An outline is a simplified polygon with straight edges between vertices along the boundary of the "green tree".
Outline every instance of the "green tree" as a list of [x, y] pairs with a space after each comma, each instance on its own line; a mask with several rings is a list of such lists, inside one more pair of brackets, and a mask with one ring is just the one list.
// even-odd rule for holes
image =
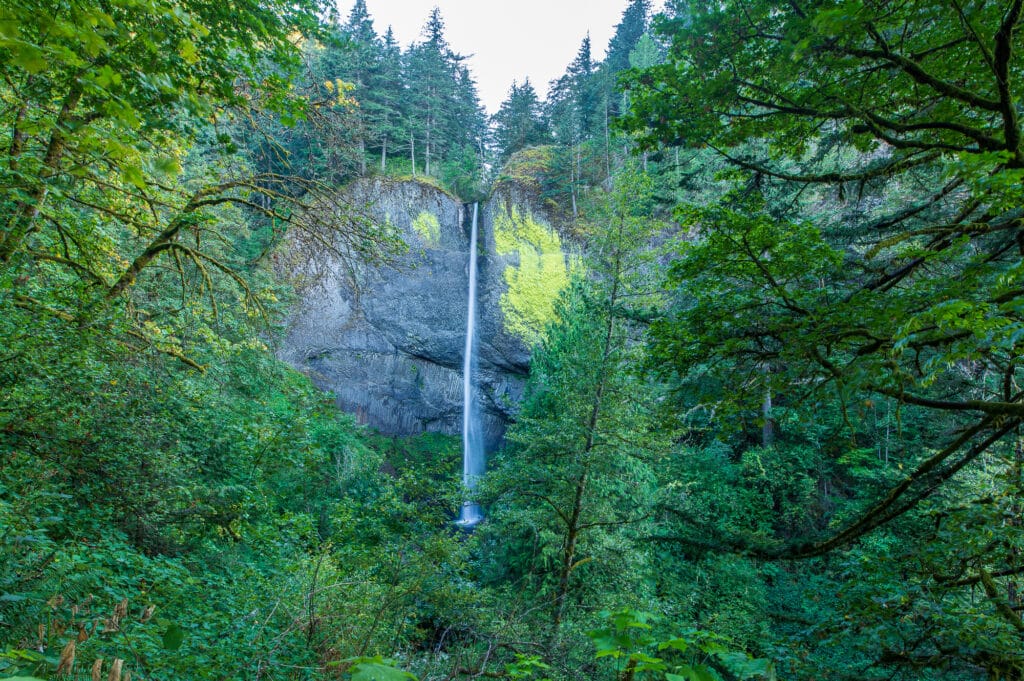
[[493, 124], [495, 128], [495, 140], [498, 147], [499, 159], [503, 161], [516, 152], [529, 146], [543, 145], [548, 142], [549, 138], [540, 103], [535, 90], [527, 77], [522, 85], [514, 82], [505, 101], [501, 105], [500, 109], [493, 117]]
[[401, 50], [395, 39], [393, 30], [389, 27], [383, 38], [380, 69], [374, 88], [375, 99], [371, 113], [377, 133], [377, 140], [380, 147], [380, 171], [386, 172], [389, 153], [407, 138], [406, 132], [403, 126], [406, 89], [403, 79]]
[[359, 154], [360, 174], [366, 174], [367, 148], [368, 141], [376, 137], [374, 127], [376, 117], [380, 115], [375, 96], [383, 59], [381, 42], [374, 28], [364, 0], [357, 0], [350, 12], [348, 19], [342, 29], [348, 41], [347, 47], [349, 52], [346, 77], [354, 87], [352, 94], [358, 102], [356, 120]]
[[[464, 186], [475, 186], [480, 176], [486, 132], [486, 120], [472, 76], [464, 63], [465, 57], [452, 51], [444, 35], [444, 23], [439, 10], [434, 8], [423, 30], [423, 42], [412, 45], [405, 55], [405, 78], [409, 100], [406, 109], [408, 125], [410, 159], [414, 174], [420, 163], [427, 175], [457, 177], [455, 183]], [[477, 159], [472, 175], [464, 175], [454, 168], [466, 168], [466, 149], [473, 149]]]
[[[843, 544], [906, 510], [1012, 430], [1024, 414], [1016, 389], [1015, 331], [1018, 327], [1015, 248], [1018, 222], [1013, 211], [1020, 195], [1017, 116], [1011, 105], [1019, 3], [972, 8], [967, 21], [951, 8], [935, 9], [935, 22], [910, 7], [890, 15], [866, 6], [841, 4], [804, 11], [801, 7], [704, 8], [675, 9], [689, 18], [660, 21], [672, 44], [668, 62], [632, 77], [633, 110], [626, 124], [651, 144], [692, 140], [713, 146], [740, 169], [737, 179], [748, 186], [863, 187], [869, 183], [897, 198], [856, 215], [837, 211], [832, 222], [820, 214], [814, 227], [797, 215], [770, 214], [771, 206], [733, 194], [722, 204], [686, 215], [706, 236], [699, 244], [684, 247], [672, 284], [698, 296], [692, 303], [679, 300], [678, 316], [658, 326], [659, 357], [684, 373], [703, 351], [732, 360], [718, 365], [736, 387], [764, 388], [739, 377], [764, 364], [786, 368], [770, 375], [773, 388], [792, 393], [797, 387], [846, 399], [873, 394], [960, 419], [963, 429], [922, 462], [905, 483], [838, 536], [788, 551], [803, 555]], [[938, 190], [906, 205], [900, 183], [946, 177]], [[1001, 387], [972, 380], [960, 370], [969, 360], [1005, 379]], [[727, 315], [716, 299], [716, 293], [732, 297]], [[752, 395], [741, 388], [735, 396], [741, 402]], [[809, 66], [819, 79], [803, 78]], [[897, 29], [903, 43], [892, 43]]]
[[576, 146], [595, 135], [601, 128], [603, 110], [600, 104], [601, 93], [595, 74], [598, 66], [593, 60], [589, 33], [581, 43], [576, 56], [569, 65], [564, 75], [552, 83], [547, 105], [556, 138], [561, 144]]
[[[558, 164], [560, 168], [567, 168], [569, 197], [574, 218], [579, 215], [580, 206], [585, 190], [611, 175], [607, 138], [601, 140], [606, 143], [598, 145], [595, 141], [607, 120], [607, 114], [601, 80], [591, 53], [591, 43], [589, 33], [582, 42], [577, 54], [564, 75], [551, 83], [549, 96], [545, 104], [545, 111], [554, 140], [564, 149], [568, 156], [567, 162]], [[599, 178], [595, 178], [594, 166], [602, 166]], [[603, 150], [604, 165], [595, 160], [600, 154]]]
[[632, 0], [625, 10], [612, 38], [607, 49], [604, 65], [611, 73], [616, 74], [626, 70], [631, 67], [630, 55], [647, 32], [651, 5], [650, 0]]
[[652, 476], [651, 461], [658, 451], [649, 420], [651, 397], [628, 368], [636, 350], [635, 330], [628, 311], [648, 295], [640, 248], [655, 227], [641, 215], [647, 184], [639, 175], [623, 174], [614, 193], [593, 211], [598, 216], [589, 235], [588, 276], [577, 280], [562, 301], [558, 318], [532, 361], [530, 381], [522, 412], [508, 438], [515, 444], [493, 482], [508, 496], [495, 515], [496, 531], [508, 547], [503, 559], [510, 563], [511, 577], [532, 580], [550, 601], [550, 629], [556, 637], [568, 618], [581, 625], [586, 616], [574, 613], [573, 603], [617, 603], [624, 589], [635, 599], [644, 599], [645, 552], [633, 543], [648, 519]]
[[[628, 76], [631, 110], [624, 123], [652, 153], [677, 145], [710, 148], [726, 164], [732, 189], [713, 202], [685, 207], [678, 216], [697, 238], [677, 245], [667, 281], [673, 306], [652, 330], [653, 365], [675, 389], [677, 414], [699, 405], [715, 412], [717, 425], [752, 423], [767, 390], [794, 419], [780, 426], [802, 433], [828, 409], [836, 409], [837, 434], [866, 445], [858, 413], [877, 404], [890, 404], [916, 438], [898, 465], [860, 483], [858, 498], [821, 529], [758, 536], [735, 530], [716, 541], [699, 521], [666, 534], [669, 542], [739, 551], [764, 558], [818, 556], [858, 544], [857, 552], [880, 556], [887, 541], [917, 542], [929, 511], [942, 519], [967, 503], [987, 507], [985, 488], [1016, 495], [1004, 476], [1015, 468], [1015, 440], [1024, 412], [1019, 389], [1021, 182], [1019, 95], [1021, 2], [923, 3], [884, 5], [868, 3], [671, 3], [669, 15], [655, 22], [670, 45], [666, 63]], [[915, 631], [877, 609], [870, 616], [886, 622], [888, 655], [873, 664], [935, 669], [958, 657], [994, 676], [1017, 673], [1018, 661], [1000, 642], [1019, 626], [1005, 606], [1015, 591], [1016, 562], [990, 544], [964, 556], [956, 583], [986, 584], [982, 634], [965, 608], [963, 587], [942, 590], [942, 616], [907, 615]], [[1015, 547], [1016, 531], [979, 512], [972, 535]], [[900, 599], [908, 586], [884, 569], [873, 586]], [[923, 592], [943, 574], [919, 567], [902, 569]], [[935, 531], [925, 535], [949, 552], [973, 542]], [[833, 453], [842, 467], [857, 459], [856, 451]]]
[[[603, 82], [605, 109], [605, 119], [603, 123], [603, 130], [606, 140], [606, 154], [610, 153], [611, 121], [620, 115], [624, 109], [624, 100], [621, 94], [618, 81], [620, 74], [633, 67], [654, 65], [658, 61], [656, 58], [648, 63], [636, 64], [637, 58], [644, 62], [652, 58], [652, 42], [648, 33], [651, 8], [650, 0], [632, 0], [624, 11], [606, 50], [606, 57], [600, 68], [600, 78]], [[643, 50], [639, 57], [635, 53], [639, 46]]]
[[[344, 210], [322, 183], [302, 176], [252, 168], [238, 152], [235, 121], [273, 114], [287, 123], [307, 115], [316, 105], [293, 91], [288, 80], [301, 63], [296, 35], [319, 33], [318, 4], [251, 4], [234, 11], [223, 5], [155, 3], [65, 6], [16, 3], [7, 5], [2, 40], [5, 106], [0, 197], [6, 215], [0, 236], [0, 271], [4, 292], [16, 305], [82, 324], [102, 320], [107, 311], [132, 295], [139, 277], [160, 261], [174, 270], [183, 289], [208, 293], [219, 272], [239, 287], [254, 305], [261, 304], [235, 262], [215, 246], [231, 232], [235, 219], [226, 208], [232, 206], [264, 215], [269, 221], [336, 235], [342, 250], [369, 255], [388, 241], [384, 231], [369, 224], [340, 230], [330, 227]], [[155, 312], [144, 304], [129, 307], [133, 328], [125, 329], [126, 342], [174, 350], [174, 344], [146, 326]]]
[[[451, 51], [444, 34], [444, 24], [438, 8], [434, 8], [423, 30], [424, 41], [411, 47], [406, 56], [407, 62], [406, 72], [411, 95], [410, 112], [416, 134], [422, 138], [421, 153], [425, 173], [430, 176], [432, 163], [439, 154], [439, 148], [443, 149], [445, 141], [441, 131], [446, 127], [455, 81], [456, 56]], [[411, 152], [415, 169], [415, 146]]]
[[[318, 5], [248, 4], [237, 13], [224, 6], [199, 4], [180, 6], [157, 2], [116, 4], [106, 9], [88, 4], [72, 8], [17, 2], [6, 5], [2, 41], [5, 99], [11, 104], [5, 108], [3, 182], [6, 219], [0, 244], [0, 261], [9, 266], [15, 255], [36, 251], [39, 241], [57, 237], [63, 231], [68, 241], [88, 241], [95, 235], [71, 232], [70, 225], [48, 199], [55, 194], [63, 205], [78, 198], [66, 188], [116, 186], [117, 194], [126, 201], [178, 172], [181, 160], [174, 155], [179, 140], [194, 136], [193, 122], [224, 114], [227, 107], [244, 107], [260, 100], [285, 114], [295, 115], [299, 103], [288, 100], [286, 82], [277, 69], [295, 67], [299, 54], [289, 38], [291, 32], [315, 30]], [[102, 204], [112, 218], [123, 214], [118, 207]], [[237, 87], [239, 76], [251, 86], [250, 94]], [[78, 208], [89, 211], [90, 202], [83, 197]]]

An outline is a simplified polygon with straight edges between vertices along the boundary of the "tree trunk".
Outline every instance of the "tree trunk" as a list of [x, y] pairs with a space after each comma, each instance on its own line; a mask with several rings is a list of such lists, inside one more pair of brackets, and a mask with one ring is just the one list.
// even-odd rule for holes
[[17, 112], [12, 129], [11, 141], [8, 154], [10, 170], [16, 171], [18, 166], [18, 159], [24, 147], [24, 142], [29, 138], [22, 128], [22, 124], [27, 114], [27, 106], [23, 105]]
[[[606, 99], [605, 107], [604, 128], [605, 135], [606, 171], [607, 176], [610, 180], [612, 176], [611, 166], [610, 145], [610, 134], [609, 111], [608, 101]], [[644, 169], [646, 173], [646, 155]]]
[[[582, 474], [577, 481], [572, 512], [569, 521], [559, 580], [559, 585], [556, 594], [556, 607], [552, 622], [553, 630], [557, 632], [563, 620], [569, 588], [569, 581], [574, 565], [577, 546], [581, 530], [580, 523], [585, 492], [587, 487], [589, 466], [586, 466]], [[596, 404], [592, 417], [593, 423], [596, 419], [599, 408]]]
[[576, 185], [575, 150], [571, 150], [570, 167], [570, 183], [571, 195], [572, 211], [574, 219], [578, 217]]
[[617, 303], [622, 265], [622, 225], [620, 224], [618, 245], [617, 243], [612, 285], [605, 312], [607, 320], [597, 383], [594, 393], [591, 412], [587, 424], [587, 435], [580, 457], [583, 462], [583, 470], [576, 483], [573, 505], [566, 529], [566, 537], [552, 623], [553, 634], [557, 633], [563, 621], [572, 571], [578, 564], [576, 560], [577, 548], [581, 532], [586, 529], [581, 521], [587, 486], [590, 466], [589, 458], [595, 446], [597, 430], [602, 408], [603, 398], [610, 372], [609, 368], [615, 325], [614, 309]]
[[432, 140], [432, 124], [428, 124], [425, 143], [425, 174], [429, 176], [431, 173]]
[[[76, 82], [66, 96], [59, 113], [54, 123], [39, 179], [39, 185], [31, 194], [28, 200], [20, 203], [14, 210], [5, 233], [0, 234], [0, 263], [6, 263], [26, 238], [35, 228], [35, 222], [47, 198], [49, 188], [47, 182], [56, 175], [66, 148], [66, 128], [83, 95], [82, 86]], [[12, 146], [18, 141], [14, 139]]]
[[763, 426], [762, 431], [762, 445], [765, 447], [770, 447], [774, 445], [775, 435], [774, 422], [772, 418], [772, 393], [770, 387], [766, 387], [765, 395], [762, 407]]

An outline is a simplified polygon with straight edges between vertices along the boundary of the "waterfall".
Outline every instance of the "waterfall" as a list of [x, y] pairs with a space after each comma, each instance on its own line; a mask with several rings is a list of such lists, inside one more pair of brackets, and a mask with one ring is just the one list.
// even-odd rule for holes
[[478, 222], [478, 204], [474, 202], [469, 253], [469, 277], [466, 336], [464, 352], [463, 376], [463, 484], [469, 496], [463, 503], [457, 524], [464, 527], [473, 527], [483, 519], [479, 505], [472, 500], [472, 494], [485, 471], [485, 460], [480, 420], [477, 405], [473, 375], [476, 364], [476, 344], [475, 339], [476, 315], [477, 257]]

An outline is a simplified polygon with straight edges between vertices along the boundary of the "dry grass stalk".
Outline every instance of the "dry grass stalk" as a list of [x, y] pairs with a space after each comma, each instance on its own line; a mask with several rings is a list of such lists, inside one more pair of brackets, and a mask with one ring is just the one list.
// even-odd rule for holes
[[128, 608], [128, 600], [124, 599], [115, 606], [110, 618], [104, 620], [104, 628], [102, 633], [114, 633], [120, 630], [120, 624], [122, 619], [126, 617]]
[[120, 630], [120, 619], [115, 613], [112, 617], [103, 621], [104, 627], [101, 633], [114, 633]]
[[123, 660], [119, 658], [115, 658], [109, 672], [107, 681], [121, 681], [122, 673]]
[[80, 643], [85, 641], [89, 638], [89, 634], [86, 629], [84, 625], [80, 624], [79, 623], [78, 628], [77, 642]]
[[91, 671], [91, 681], [102, 681], [102, 665], [103, 659], [99, 657], [93, 664]]
[[76, 641], [71, 641], [64, 646], [60, 655], [56, 672], [58, 676], [64, 674], [71, 676], [75, 660], [76, 652]]

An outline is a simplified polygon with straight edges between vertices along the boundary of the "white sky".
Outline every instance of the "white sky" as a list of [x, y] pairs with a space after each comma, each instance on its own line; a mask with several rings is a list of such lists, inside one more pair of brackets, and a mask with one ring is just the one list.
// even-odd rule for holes
[[[496, 112], [515, 79], [520, 82], [528, 76], [542, 100], [546, 95], [549, 81], [559, 77], [574, 57], [584, 36], [590, 31], [594, 58], [600, 60], [630, 0], [365, 0], [376, 30], [382, 36], [390, 24], [403, 48], [421, 39], [421, 31], [432, 8], [439, 6], [446, 25], [446, 37], [454, 52], [470, 56], [468, 64], [477, 82], [482, 102], [490, 113]], [[349, 0], [337, 0], [342, 19], [346, 18], [353, 3]], [[654, 6], [658, 10], [663, 3], [655, 1]]]

